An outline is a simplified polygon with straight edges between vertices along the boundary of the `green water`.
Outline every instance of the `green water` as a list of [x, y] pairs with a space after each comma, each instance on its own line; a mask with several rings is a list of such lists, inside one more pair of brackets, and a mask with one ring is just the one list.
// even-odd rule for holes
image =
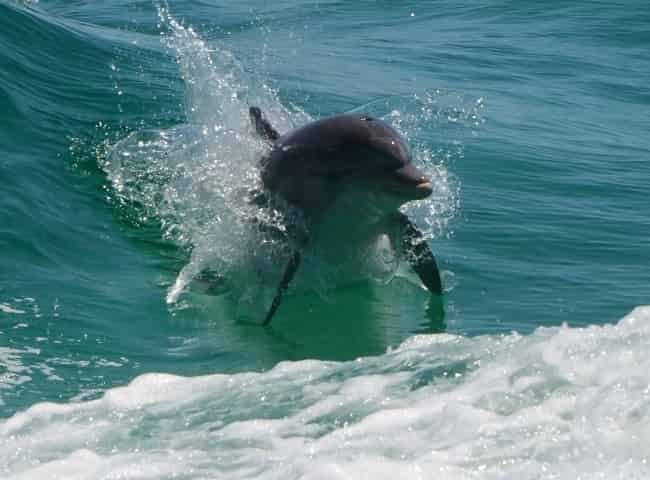
[[[178, 39], [169, 24], [161, 24], [156, 8], [145, 2], [62, 2], [41, 0], [37, 5], [0, 1], [0, 249], [0, 364], [2, 417], [42, 401], [95, 397], [148, 371], [187, 375], [264, 370], [286, 359], [344, 360], [383, 353], [416, 333], [499, 334], [514, 330], [527, 334], [539, 326], [601, 324], [618, 320], [635, 306], [647, 303], [650, 223], [646, 212], [649, 171], [648, 9], [642, 3], [624, 8], [578, 2], [545, 6], [483, 2], [479, 5], [409, 3], [390, 6], [391, 16], [381, 4], [307, 3], [171, 4], [172, 13], [197, 33]], [[388, 282], [345, 282], [318, 271], [309, 274], [326, 285], [292, 291], [268, 331], [221, 299], [189, 287], [172, 306], [165, 298], [198, 243], [237, 246], [196, 228], [184, 242], [164, 229], [170, 223], [185, 228], [204, 214], [219, 215], [218, 205], [207, 203], [203, 212], [192, 203], [162, 212], [124, 201], [109, 177], [105, 163], [115, 145], [135, 131], [168, 131], [201, 118], [237, 128], [243, 139], [247, 132], [246, 104], [259, 102], [283, 131], [310, 118], [357, 109], [381, 115], [404, 130], [420, 164], [436, 177], [436, 201], [408, 211], [427, 232], [443, 272], [445, 313], [407, 274]], [[245, 158], [254, 148], [238, 148], [236, 137], [229, 151], [212, 150], [219, 159]], [[237, 91], [239, 103], [220, 95]]]

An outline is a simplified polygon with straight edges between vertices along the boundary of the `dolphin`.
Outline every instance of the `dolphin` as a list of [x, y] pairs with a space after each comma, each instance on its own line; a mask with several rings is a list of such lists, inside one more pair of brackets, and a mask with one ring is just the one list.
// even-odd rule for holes
[[[316, 226], [324, 221], [339, 199], [354, 191], [368, 192], [364, 202], [350, 201], [343, 210], [343, 214], [354, 215], [353, 222], [360, 223], [394, 224], [400, 232], [402, 249], [422, 283], [432, 294], [441, 295], [442, 291], [440, 276], [435, 258], [421, 232], [399, 208], [403, 203], [428, 197], [433, 192], [431, 180], [414, 165], [406, 142], [398, 132], [384, 121], [368, 115], [355, 113], [337, 115], [318, 120], [281, 135], [274, 129], [258, 107], [249, 108], [250, 119], [257, 135], [268, 143], [269, 148], [260, 160], [261, 191], [255, 199], [261, 205], [278, 198], [300, 212], [309, 225]], [[274, 298], [263, 324], [268, 325], [276, 312], [289, 285], [300, 265], [302, 248], [310, 241], [308, 233], [295, 242]]]

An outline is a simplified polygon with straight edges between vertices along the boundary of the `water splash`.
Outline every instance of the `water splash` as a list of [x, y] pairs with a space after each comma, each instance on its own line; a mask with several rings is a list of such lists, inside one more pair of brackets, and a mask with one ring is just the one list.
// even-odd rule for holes
[[[249, 105], [258, 105], [281, 133], [312, 120], [305, 112], [295, 106], [285, 107], [280, 101], [276, 91], [264, 83], [254, 81], [230, 52], [217, 45], [209, 45], [190, 27], [183, 25], [161, 6], [159, 16], [163, 43], [175, 57], [185, 86], [185, 124], [166, 129], [144, 129], [133, 133], [113, 146], [102, 164], [119, 201], [129, 208], [137, 208], [143, 221], [154, 219], [160, 223], [164, 238], [177, 243], [190, 257], [167, 293], [167, 302], [173, 304], [192, 281], [208, 269], [231, 279], [230, 284], [277, 284], [273, 280], [265, 282], [259, 279], [275, 275], [286, 251], [281, 242], [260, 233], [252, 219], [284, 229], [286, 219], [283, 214], [262, 209], [250, 203], [250, 195], [259, 185], [258, 160], [266, 145], [253, 134], [248, 114]], [[415, 158], [433, 177], [437, 193], [430, 199], [407, 206], [408, 210], [425, 223], [425, 234], [430, 238], [442, 235], [457, 208], [458, 184], [452, 179], [438, 153], [417, 145], [414, 150]], [[432, 112], [419, 108], [398, 116], [394, 110], [384, 117], [408, 136], [416, 134], [422, 121], [427, 122]], [[309, 284], [323, 286], [332, 272], [316, 259], [307, 256], [305, 265], [315, 264], [318, 272]], [[259, 292], [247, 292], [239, 297], [260, 297]], [[379, 244], [377, 257], [384, 256], [384, 248]], [[388, 263], [394, 264], [394, 257]]]
[[238, 62], [227, 50], [209, 47], [191, 27], [185, 27], [171, 16], [166, 9], [160, 7], [159, 12], [163, 43], [175, 55], [185, 87], [185, 111], [187, 123], [167, 129], [147, 129], [134, 132], [113, 147], [102, 166], [106, 172], [120, 202], [140, 209], [143, 221], [152, 218], [160, 222], [164, 237], [175, 242], [190, 253], [190, 258], [166, 296], [168, 303], [174, 303], [190, 282], [207, 267], [222, 272], [231, 270], [252, 250], [257, 250], [248, 220], [261, 212], [247, 201], [249, 193], [259, 185], [256, 162], [265, 146], [252, 135], [248, 112], [249, 103], [276, 105], [272, 112], [282, 111], [273, 119], [286, 128], [294, 113], [282, 108], [271, 89], [264, 87], [254, 90]]
[[357, 112], [365, 112], [384, 119], [400, 132], [411, 146], [413, 158], [430, 176], [435, 187], [433, 195], [425, 200], [411, 202], [402, 207], [403, 211], [416, 220], [426, 239], [430, 240], [451, 235], [451, 223], [461, 209], [461, 181], [452, 174], [453, 164], [464, 158], [464, 142], [468, 136], [475, 136], [485, 121], [484, 111], [487, 103], [483, 97], [475, 98], [453, 91], [437, 89], [414, 94], [384, 97], [372, 101], [353, 110]]

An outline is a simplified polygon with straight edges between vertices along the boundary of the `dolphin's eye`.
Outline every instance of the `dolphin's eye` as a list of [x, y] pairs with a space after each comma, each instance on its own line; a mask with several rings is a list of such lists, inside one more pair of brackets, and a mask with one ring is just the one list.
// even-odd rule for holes
[[374, 120], [375, 119], [369, 116], [362, 116], [361, 115], [360, 120], [363, 121], [369, 122]]

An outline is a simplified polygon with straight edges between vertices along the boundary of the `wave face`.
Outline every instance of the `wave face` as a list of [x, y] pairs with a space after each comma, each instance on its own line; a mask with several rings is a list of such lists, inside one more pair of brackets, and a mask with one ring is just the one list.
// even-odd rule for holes
[[[650, 263], [647, 185], [650, 180], [649, 8], [643, 1], [625, 7], [593, 2], [389, 2], [177, 2], [0, 0], [0, 478], [282, 478], [615, 479], [648, 478], [648, 354], [650, 317], [646, 265]], [[328, 115], [354, 110], [381, 117], [405, 135], [418, 165], [434, 178], [434, 196], [403, 208], [424, 232], [443, 269], [444, 303], [432, 300], [400, 257], [380, 238], [354, 251], [345, 242], [355, 222], [341, 223], [308, 255], [270, 330], [259, 327], [287, 258], [286, 245], [250, 227], [260, 220], [282, 228], [289, 219], [247, 201], [259, 182], [258, 159], [266, 147], [252, 133], [247, 110], [257, 104], [281, 132]]]

